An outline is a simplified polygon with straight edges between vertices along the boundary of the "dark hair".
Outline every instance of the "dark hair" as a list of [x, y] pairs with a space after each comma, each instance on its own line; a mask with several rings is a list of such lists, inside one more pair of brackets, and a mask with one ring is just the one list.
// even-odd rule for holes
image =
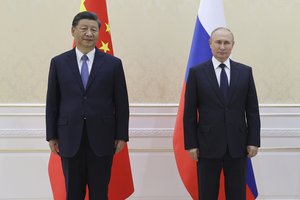
[[78, 24], [80, 20], [84, 19], [93, 20], [97, 22], [99, 30], [101, 26], [101, 23], [99, 19], [95, 13], [86, 11], [84, 11], [79, 13], [74, 17], [72, 24], [72, 27], [76, 27]]

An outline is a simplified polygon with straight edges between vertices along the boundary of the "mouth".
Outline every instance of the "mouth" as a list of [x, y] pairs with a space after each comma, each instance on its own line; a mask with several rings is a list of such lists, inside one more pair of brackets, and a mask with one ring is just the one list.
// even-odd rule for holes
[[84, 41], [91, 42], [94, 40], [92, 39], [83, 39]]

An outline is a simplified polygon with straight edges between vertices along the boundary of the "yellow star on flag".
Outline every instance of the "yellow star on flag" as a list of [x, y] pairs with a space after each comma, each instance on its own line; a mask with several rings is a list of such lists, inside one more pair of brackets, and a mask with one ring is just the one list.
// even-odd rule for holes
[[101, 40], [102, 45], [99, 49], [103, 50], [106, 54], [107, 51], [111, 51], [110, 50], [108, 46], [110, 44], [108, 43], [109, 42], [105, 43], [102, 41]]
[[106, 29], [105, 31], [109, 33], [110, 33], [110, 28], [109, 24], [105, 23]]

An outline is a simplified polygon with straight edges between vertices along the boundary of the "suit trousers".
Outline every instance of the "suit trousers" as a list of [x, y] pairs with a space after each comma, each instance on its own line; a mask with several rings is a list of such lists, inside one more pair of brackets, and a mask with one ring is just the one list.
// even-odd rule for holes
[[69, 158], [61, 157], [62, 163], [63, 171], [65, 178], [67, 200], [84, 200], [86, 193], [86, 186], [88, 186], [89, 196], [89, 200], [108, 200], [108, 186], [110, 178], [113, 155], [105, 156], [100, 157], [95, 154], [91, 148], [88, 141], [88, 135], [86, 130], [86, 126], [84, 124], [84, 128], [80, 147], [78, 151], [74, 157]]
[[218, 159], [202, 158], [200, 157], [197, 164], [198, 176], [198, 184], [199, 200], [218, 200], [219, 190], [220, 184], [220, 176], [222, 169], [224, 174], [225, 182], [225, 186], [226, 200], [246, 200], [246, 183], [247, 161], [247, 157], [239, 158], [232, 158], [227, 149], [227, 151], [223, 158]]

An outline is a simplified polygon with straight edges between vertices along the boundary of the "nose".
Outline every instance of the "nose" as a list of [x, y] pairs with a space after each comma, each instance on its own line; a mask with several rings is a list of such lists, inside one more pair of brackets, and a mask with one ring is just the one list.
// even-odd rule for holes
[[89, 29], [87, 29], [87, 31], [85, 33], [86, 36], [92, 36], [92, 31]]
[[220, 48], [221, 49], [223, 49], [221, 50], [225, 49], [225, 44], [223, 43], [221, 43]]

